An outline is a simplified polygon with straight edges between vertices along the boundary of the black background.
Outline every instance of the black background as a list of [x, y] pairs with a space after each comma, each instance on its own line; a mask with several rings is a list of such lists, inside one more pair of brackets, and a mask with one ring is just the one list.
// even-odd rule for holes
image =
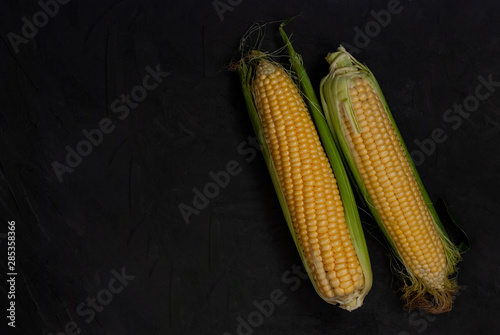
[[[253, 135], [236, 74], [227, 70], [230, 60], [238, 57], [238, 41], [253, 22], [281, 20], [301, 13], [287, 28], [316, 88], [328, 69], [324, 57], [342, 42], [355, 46], [356, 27], [363, 31], [374, 19], [370, 12], [388, 9], [388, 1], [331, 1], [320, 4], [314, 1], [235, 1], [220, 17], [211, 1], [70, 1], [15, 53], [8, 33], [22, 34], [23, 16], [31, 20], [41, 7], [34, 1], [1, 0], [0, 5], [0, 135], [0, 229], [6, 235], [8, 220], [16, 220], [17, 273], [17, 334], [56, 334], [73, 320], [84, 334], [237, 334], [238, 316], [246, 320], [256, 308], [252, 302], [268, 299], [273, 290], [282, 290], [285, 299], [252, 333], [263, 334], [498, 334], [500, 276], [499, 255], [500, 90], [496, 88], [456, 129], [442, 118], [446, 110], [474, 95], [482, 77], [500, 81], [500, 5], [492, 1], [402, 1], [401, 9], [355, 56], [370, 67], [378, 79], [410, 151], [419, 149], [415, 140], [429, 139], [434, 128], [441, 128], [447, 138], [417, 167], [432, 199], [446, 199], [455, 218], [469, 234], [471, 249], [460, 264], [458, 282], [463, 287], [452, 312], [435, 317], [403, 311], [397, 280], [391, 275], [388, 253], [372, 220], [363, 214], [374, 277], [374, 284], [362, 308], [350, 313], [322, 302], [307, 280], [301, 280], [297, 289], [281, 280], [284, 273], [300, 263], [262, 157], [241, 154], [237, 147], [249, 148], [248, 138]], [[115, 127], [60, 183], [52, 167], [53, 161], [64, 163], [67, 145], [74, 149], [84, 138], [81, 131], [95, 129], [103, 118], [110, 118]], [[178, 207], [181, 203], [192, 205], [194, 188], [201, 189], [212, 180], [208, 173], [222, 171], [231, 160], [237, 161], [241, 170], [187, 225]], [[147, 68], [158, 66], [169, 75], [122, 121], [111, 107], [113, 101], [142, 83]], [[77, 306], [107, 287], [115, 271], [123, 269], [135, 278], [90, 322], [76, 312]], [[2, 326], [6, 328], [6, 236], [1, 234]], [[264, 47], [272, 52], [282, 46], [275, 26], [268, 26]]]

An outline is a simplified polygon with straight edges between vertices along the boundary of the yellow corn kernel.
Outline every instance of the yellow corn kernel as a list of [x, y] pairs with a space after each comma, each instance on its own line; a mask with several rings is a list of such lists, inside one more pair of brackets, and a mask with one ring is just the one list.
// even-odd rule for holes
[[397, 129], [382, 93], [372, 73], [341, 47], [337, 52], [328, 55], [327, 60], [330, 64], [330, 73], [321, 82], [320, 90], [326, 117], [330, 128], [341, 148], [354, 178], [372, 213], [406, 269], [406, 273], [401, 273], [405, 282], [404, 295], [409, 309], [422, 308], [431, 313], [443, 313], [452, 309], [453, 297], [457, 289], [456, 283], [448, 278], [456, 269], [456, 265], [460, 258], [460, 253], [448, 238], [431, 203]]
[[[362, 104], [354, 110], [358, 119], [376, 120], [363, 128], [361, 133], [356, 133], [346, 118], [344, 122], [349, 145], [354, 154], [356, 164], [359, 169], [365, 185], [370, 185], [368, 193], [372, 199], [377, 199], [376, 210], [388, 219], [382, 221], [392, 240], [396, 242], [397, 247], [399, 253], [413, 274], [421, 279], [432, 288], [441, 289], [447, 276], [446, 267], [446, 259], [443, 244], [439, 238], [438, 232], [414, 176], [398, 137], [392, 124], [383, 107], [378, 95], [370, 83], [356, 76], [352, 81], [349, 93], [351, 97], [357, 96]], [[367, 140], [375, 137], [380, 139], [381, 143], [367, 150]], [[380, 166], [379, 172], [370, 177], [367, 170], [369, 166]], [[398, 166], [401, 173], [394, 172], [394, 166]]]
[[[256, 107], [261, 120], [264, 133], [292, 218], [293, 225], [302, 251], [312, 272], [319, 290], [324, 296], [341, 298], [363, 289], [365, 277], [358, 275], [363, 272], [353, 247], [345, 220], [336, 180], [314, 125], [297, 87], [288, 74], [280, 67], [266, 60], [260, 60], [252, 86]], [[348, 269], [355, 269], [353, 276]]]

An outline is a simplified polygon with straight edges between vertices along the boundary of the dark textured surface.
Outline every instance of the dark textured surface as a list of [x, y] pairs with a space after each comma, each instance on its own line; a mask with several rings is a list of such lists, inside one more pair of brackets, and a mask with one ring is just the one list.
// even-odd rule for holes
[[[493, 1], [400, 2], [401, 10], [355, 55], [375, 73], [410, 151], [419, 149], [415, 140], [424, 141], [439, 127], [447, 138], [417, 167], [432, 199], [445, 198], [457, 220], [470, 235], [471, 248], [460, 265], [458, 283], [463, 287], [452, 312], [438, 317], [404, 312], [397, 291], [399, 283], [390, 274], [388, 252], [377, 240], [381, 238], [370, 218], [363, 215], [375, 282], [362, 308], [350, 313], [320, 301], [309, 282], [287, 272], [300, 263], [261, 155], [248, 143], [253, 135], [236, 74], [224, 70], [238, 48], [239, 39], [254, 21], [272, 21], [303, 14], [287, 27], [316, 87], [328, 70], [323, 57], [343, 42], [355, 46], [356, 26], [363, 31], [374, 19], [369, 12], [387, 9], [391, 1], [329, 2], [328, 6], [311, 1], [219, 1], [230, 6], [220, 19], [212, 2], [186, 1], [182, 4], [169, 1], [69, 1], [15, 53], [8, 33], [22, 34], [23, 16], [29, 19], [41, 8], [36, 1], [0, 0], [0, 133], [0, 229], [2, 308], [2, 334], [16, 334], [6, 327], [6, 245], [7, 221], [16, 220], [17, 252], [17, 334], [58, 334], [73, 320], [84, 334], [237, 334], [238, 318], [246, 319], [256, 308], [252, 301], [260, 302], [281, 291], [283, 296], [271, 315], [252, 331], [256, 334], [497, 334], [500, 330], [498, 322], [500, 279], [499, 246], [500, 86], [466, 118], [445, 112], [473, 95], [481, 77], [500, 81], [500, 6]], [[51, 163], [65, 161], [67, 145], [74, 149], [85, 138], [81, 131], [94, 129], [107, 117], [115, 128], [59, 183]], [[203, 189], [212, 179], [209, 173], [225, 170], [231, 160], [239, 164], [228, 185], [186, 224], [178, 207], [182, 203], [192, 206], [194, 188]], [[158, 66], [167, 74], [127, 116], [113, 109], [113, 101], [142, 83], [150, 68]], [[93, 318], [76, 310], [89, 298], [109, 299], [105, 291], [123, 269], [134, 278]], [[281, 46], [274, 26], [267, 30], [268, 49], [274, 50]], [[452, 123], [442, 116], [456, 117]]]

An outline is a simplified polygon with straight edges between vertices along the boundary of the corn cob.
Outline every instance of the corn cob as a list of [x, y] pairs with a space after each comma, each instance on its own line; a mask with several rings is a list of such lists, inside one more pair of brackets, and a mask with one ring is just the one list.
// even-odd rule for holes
[[452, 307], [453, 297], [457, 290], [457, 284], [448, 277], [456, 271], [456, 265], [460, 258], [460, 252], [450, 241], [425, 190], [380, 89], [372, 73], [341, 47], [337, 52], [328, 55], [327, 60], [330, 64], [330, 73], [322, 81], [320, 86], [321, 98], [329, 126], [343, 152], [356, 183], [371, 211], [405, 269], [403, 277], [405, 284], [403, 297], [408, 309], [421, 308], [430, 313], [441, 313], [449, 311]]
[[[371, 270], [364, 238], [352, 193], [338, 153], [335, 148], [328, 147], [328, 152], [336, 151], [337, 163], [331, 165], [322, 146], [316, 129], [299, 90], [288, 73], [281, 66], [268, 60], [260, 53], [254, 52], [250, 58], [248, 67], [245, 60], [241, 60], [239, 72], [248, 110], [255, 130], [257, 134], [284, 214], [300, 255], [313, 285], [320, 297], [329, 303], [338, 304], [344, 309], [353, 310], [361, 305], [372, 284]], [[334, 144], [324, 120], [324, 134], [330, 137], [330, 143]], [[336, 179], [332, 169], [333, 165], [336, 173], [340, 169], [340, 179]]]

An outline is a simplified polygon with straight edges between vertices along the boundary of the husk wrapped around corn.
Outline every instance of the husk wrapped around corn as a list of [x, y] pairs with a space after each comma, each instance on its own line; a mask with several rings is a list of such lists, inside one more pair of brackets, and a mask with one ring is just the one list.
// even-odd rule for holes
[[[307, 88], [302, 92], [287, 71], [279, 64], [270, 60], [268, 56], [258, 51], [253, 51], [241, 60], [237, 66], [249, 115], [256, 133], [286, 220], [306, 270], [315, 289], [322, 299], [350, 311], [361, 306], [372, 284], [372, 274], [366, 245], [353, 193], [339, 154], [313, 91]], [[300, 61], [294, 64], [294, 69], [300, 74], [302, 83], [310, 84]]]
[[330, 72], [322, 81], [320, 86], [321, 100], [327, 121], [361, 194], [390, 244], [396, 256], [404, 268], [400, 273], [405, 283], [403, 294], [408, 309], [421, 308], [430, 313], [443, 313], [452, 309], [453, 297], [457, 291], [457, 283], [449, 277], [456, 271], [456, 265], [460, 259], [460, 253], [449, 239], [429, 198], [396, 125], [376, 79], [368, 68], [360, 63], [340, 46], [338, 51], [328, 55], [327, 60], [330, 65]]

